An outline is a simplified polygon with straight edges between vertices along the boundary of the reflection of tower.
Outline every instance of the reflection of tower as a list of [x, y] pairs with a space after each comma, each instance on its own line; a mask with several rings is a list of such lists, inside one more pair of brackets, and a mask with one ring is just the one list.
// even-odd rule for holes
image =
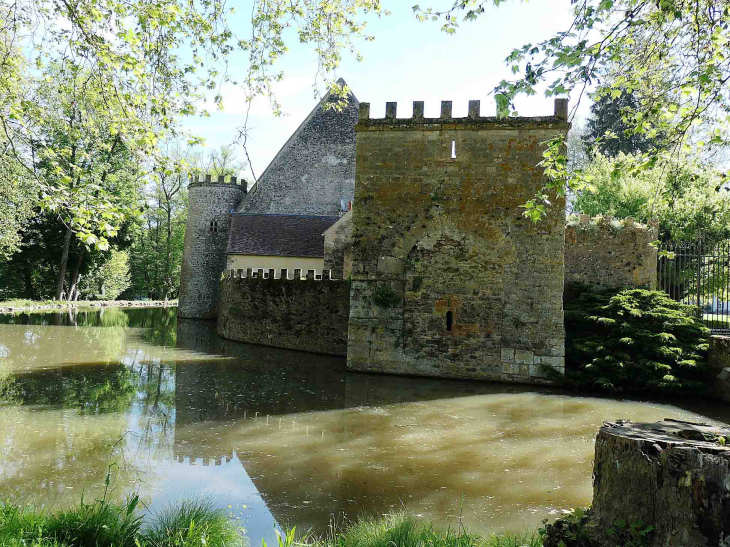
[[189, 204], [186, 228], [179, 300], [178, 313], [181, 317], [201, 319], [216, 319], [220, 278], [225, 267], [230, 215], [246, 193], [246, 187], [236, 184], [235, 176], [231, 178], [231, 183], [224, 183], [220, 176], [217, 183], [212, 183], [209, 175], [204, 182], [194, 183], [189, 186]]

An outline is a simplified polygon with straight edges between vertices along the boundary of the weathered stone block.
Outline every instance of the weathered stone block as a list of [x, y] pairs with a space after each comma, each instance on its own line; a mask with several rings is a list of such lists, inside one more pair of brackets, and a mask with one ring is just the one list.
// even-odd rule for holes
[[535, 356], [534, 360], [535, 364], [549, 366], [558, 369], [565, 366], [565, 361], [564, 357], [556, 356]]
[[533, 364], [534, 360], [534, 352], [527, 350], [521, 350], [517, 349], [519, 350], [515, 350], [515, 362], [519, 364]]

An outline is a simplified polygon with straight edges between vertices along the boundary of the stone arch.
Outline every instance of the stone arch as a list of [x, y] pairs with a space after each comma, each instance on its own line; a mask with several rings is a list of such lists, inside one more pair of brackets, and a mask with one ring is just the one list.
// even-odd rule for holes
[[403, 315], [403, 344], [405, 357], [428, 365], [434, 374], [460, 376], [466, 374], [498, 378], [501, 374], [500, 351], [503, 312], [505, 301], [505, 267], [517, 260], [516, 250], [508, 235], [494, 225], [482, 225], [479, 232], [467, 230], [445, 219], [435, 219], [401, 239], [406, 245], [401, 246], [405, 287]]

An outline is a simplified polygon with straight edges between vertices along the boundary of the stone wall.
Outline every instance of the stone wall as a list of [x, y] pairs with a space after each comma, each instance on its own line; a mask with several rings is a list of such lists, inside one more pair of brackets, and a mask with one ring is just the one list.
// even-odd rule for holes
[[536, 225], [524, 217], [521, 206], [546, 184], [540, 166], [544, 141], [568, 130], [566, 101], [557, 100], [555, 117], [501, 119], [480, 117], [478, 100], [470, 102], [468, 118], [453, 119], [450, 102], [443, 102], [440, 119], [424, 119], [423, 102], [416, 102], [412, 119], [397, 119], [395, 103], [387, 103], [385, 120], [369, 119], [369, 105], [361, 102], [357, 138], [357, 165], [353, 230], [353, 261], [348, 356], [348, 369], [431, 376], [536, 382], [547, 381], [546, 366], [564, 372], [563, 284], [564, 200], [551, 195], [553, 206], [544, 220]]
[[709, 363], [713, 371], [714, 382], [713, 389], [716, 396], [726, 402], [730, 402], [730, 336], [715, 335], [710, 338], [709, 359]]
[[194, 183], [189, 186], [189, 204], [184, 243], [183, 262], [181, 272], [178, 313], [180, 317], [199, 319], [213, 319], [217, 317], [220, 277], [226, 266], [226, 250], [228, 242], [230, 215], [246, 193], [245, 187], [237, 184], [235, 177], [230, 184], [224, 183], [221, 176], [218, 183], [211, 183], [211, 177], [207, 175], [205, 183]]
[[655, 289], [657, 282], [657, 249], [650, 244], [657, 239], [657, 230], [655, 226], [647, 226], [636, 223], [633, 219], [615, 220], [611, 217], [599, 217], [591, 220], [588, 215], [579, 215], [578, 220], [569, 222], [566, 227], [565, 238], [565, 273], [566, 295], [568, 296], [580, 286], [588, 286], [598, 289], [608, 289], [626, 287]]
[[239, 208], [239, 212], [260, 213], [279, 213], [323, 215], [337, 215], [341, 210], [341, 199], [346, 203], [353, 199], [355, 171], [355, 140], [354, 129], [358, 116], [358, 100], [350, 94], [348, 105], [341, 111], [325, 107], [330, 98], [326, 95], [290, 138], [261, 176]]
[[332, 271], [332, 277], [336, 279], [346, 279], [350, 276], [352, 267], [352, 211], [348, 211], [342, 218], [324, 233], [324, 268]]
[[301, 280], [296, 269], [291, 280], [291, 272], [267, 273], [244, 272], [238, 270], [227, 272], [221, 281], [221, 301], [218, 328], [219, 335], [230, 340], [333, 355], [345, 355], [347, 350], [347, 326], [349, 311], [349, 282], [341, 280], [331, 280], [328, 271], [321, 274], [309, 273], [311, 279]]

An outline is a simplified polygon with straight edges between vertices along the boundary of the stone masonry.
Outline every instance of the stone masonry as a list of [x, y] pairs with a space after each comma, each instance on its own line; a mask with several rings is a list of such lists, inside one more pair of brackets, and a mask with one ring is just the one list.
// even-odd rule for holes
[[230, 215], [246, 193], [245, 187], [237, 184], [234, 176], [231, 183], [224, 183], [223, 177], [219, 177], [218, 182], [214, 184], [208, 175], [205, 182], [189, 184], [189, 206], [186, 226], [178, 310], [179, 317], [198, 319], [216, 319], [218, 312], [219, 282], [226, 265], [226, 249], [228, 242]]
[[347, 281], [330, 279], [330, 273], [326, 271], [316, 279], [313, 271], [307, 272], [307, 279], [300, 279], [299, 269], [293, 272], [269, 270], [252, 271], [228, 270], [221, 281], [221, 304], [217, 327], [219, 335], [230, 340], [333, 355], [345, 355], [347, 346], [347, 324], [349, 312], [349, 285]]
[[347, 202], [353, 200], [355, 172], [355, 140], [354, 127], [358, 118], [358, 101], [352, 93], [347, 106], [341, 111], [326, 106], [330, 100], [329, 95], [325, 96], [286, 143], [239, 206], [239, 212], [254, 213], [282, 213], [304, 215], [337, 215], [341, 208], [341, 201]]
[[332, 271], [332, 277], [336, 279], [348, 279], [351, 273], [352, 263], [352, 211], [348, 211], [345, 215], [338, 220], [334, 225], [324, 232], [324, 268]]
[[716, 397], [730, 403], [730, 336], [722, 335], [713, 335], [710, 340], [709, 355], [709, 363], [714, 375], [713, 388]]
[[531, 382], [546, 381], [547, 367], [564, 372], [564, 334], [562, 305], [564, 256], [564, 199], [552, 195], [547, 218], [536, 225], [524, 217], [521, 206], [546, 184], [540, 163], [545, 140], [568, 131], [566, 100], [557, 100], [555, 116], [505, 119], [481, 117], [479, 101], [470, 101], [468, 118], [453, 119], [450, 102], [443, 102], [440, 119], [424, 119], [423, 102], [415, 102], [412, 119], [397, 119], [395, 103], [387, 103], [385, 119], [369, 119], [369, 105], [361, 102], [359, 123], [356, 127], [357, 167], [353, 222], [352, 281], [348, 349], [348, 369], [417, 375]]
[[655, 225], [646, 226], [636, 223], [633, 219], [615, 220], [611, 217], [604, 217], [591, 220], [588, 215], [579, 215], [578, 221], [567, 222], [565, 237], [565, 273], [566, 297], [579, 290], [581, 286], [589, 286], [595, 289], [609, 289], [629, 287], [655, 289], [657, 281], [657, 249], [650, 244], [657, 239], [657, 230]]

